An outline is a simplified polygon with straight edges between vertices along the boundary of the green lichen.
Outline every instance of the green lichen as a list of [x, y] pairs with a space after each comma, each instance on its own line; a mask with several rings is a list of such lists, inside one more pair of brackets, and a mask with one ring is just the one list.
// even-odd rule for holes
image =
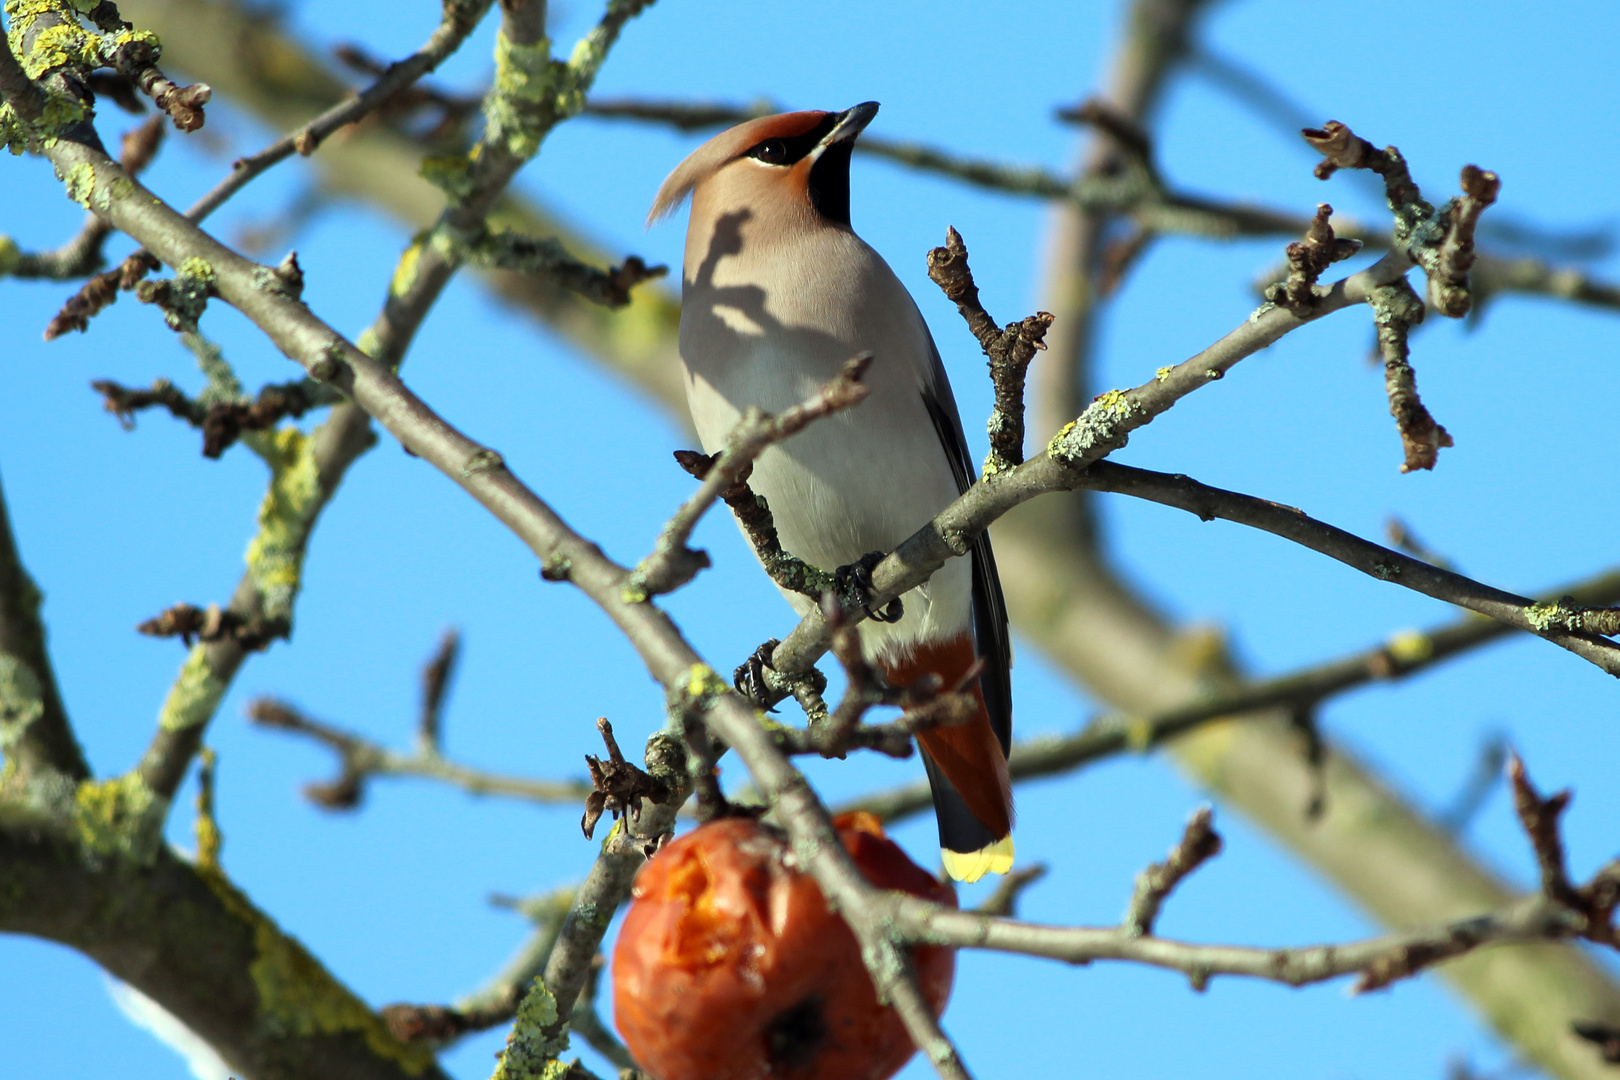
[[504, 33], [498, 32], [495, 49], [496, 72], [492, 88], [484, 103], [486, 122], [485, 143], [502, 147], [513, 156], [525, 160], [533, 156], [557, 119], [559, 88], [570, 83], [566, 68], [551, 59], [550, 40], [542, 39], [532, 45], [521, 45], [511, 41]]
[[170, 689], [159, 714], [160, 729], [167, 731], [179, 731], [202, 726], [210, 720], [216, 711], [227, 689], [227, 684], [217, 677], [208, 660], [206, 646], [199, 644], [192, 648], [178, 676]]
[[85, 103], [68, 94], [52, 92], [48, 85], [42, 87], [46, 94], [39, 119], [34, 122], [25, 121], [8, 105], [0, 104], [0, 142], [14, 155], [20, 155], [30, 150], [40, 152], [54, 147], [64, 132], [82, 122], [89, 114]]
[[214, 814], [214, 778], [217, 755], [212, 748], [205, 747], [200, 750], [200, 761], [196, 807], [195, 835], [197, 844], [196, 865], [202, 869], [218, 871], [223, 838]]
[[490, 1080], [549, 1080], [567, 1075], [567, 1065], [557, 1072], [557, 1056], [568, 1047], [567, 1025], [559, 1022], [558, 1004], [541, 977], [536, 976], [518, 1008], [516, 1020]]
[[[109, 40], [112, 47], [119, 50], [128, 50], [136, 46], [144, 48], [142, 59], [149, 63], [154, 63], [160, 58], [162, 49], [161, 42], [155, 31], [141, 30], [131, 28], [114, 34]], [[100, 0], [86, 0], [93, 7]]]
[[295, 428], [286, 425], [265, 441], [265, 457], [272, 470], [271, 482], [258, 513], [258, 531], [245, 553], [249, 576], [262, 595], [266, 618], [291, 620], [293, 604], [301, 583], [301, 570], [307, 525], [321, 497], [318, 470], [310, 440]]
[[367, 327], [359, 336], [356, 342], [356, 346], [359, 351], [374, 359], [381, 359], [380, 354], [382, 350], [382, 342], [379, 336], [373, 328]]
[[1077, 420], [1064, 426], [1048, 444], [1048, 453], [1056, 460], [1071, 466], [1084, 465], [1126, 445], [1128, 431], [1136, 425], [1132, 422], [1146, 414], [1146, 409], [1134, 401], [1125, 392], [1115, 389], [1098, 395]]
[[404, 1045], [390, 1034], [384, 1021], [320, 964], [297, 939], [285, 934], [247, 899], [217, 868], [199, 868], [200, 875], [233, 916], [253, 929], [255, 957], [248, 969], [259, 995], [260, 1022], [272, 1033], [300, 1037], [359, 1034], [376, 1056], [397, 1063], [410, 1075], [419, 1075], [434, 1062], [433, 1050], [423, 1045]]
[[622, 602], [628, 604], [639, 604], [647, 602], [651, 596], [646, 587], [632, 577], [622, 588], [620, 596]]
[[83, 781], [75, 790], [75, 827], [83, 854], [93, 862], [107, 856], [121, 855], [141, 864], [148, 863], [155, 855], [161, 843], [167, 800], [153, 791], [137, 771], [133, 771], [103, 782]]
[[575, 115], [583, 109], [584, 99], [616, 38], [625, 20], [638, 14], [647, 5], [646, 0], [609, 0], [604, 18], [575, 45], [568, 66], [568, 74], [572, 77], [558, 90], [558, 110], [563, 118]]
[[478, 473], [492, 471], [505, 467], [504, 458], [496, 450], [484, 448], [470, 455], [461, 470], [461, 479], [467, 479]]
[[688, 670], [683, 681], [682, 691], [688, 700], [695, 704], [707, 705], [708, 700], [727, 692], [732, 688], [712, 668], [703, 664], [694, 664]]
[[1155, 377], [1158, 382], [1162, 383], [1168, 380], [1173, 370], [1173, 367], [1165, 366], [1157, 369]]
[[444, 191], [453, 201], [460, 202], [465, 200], [472, 192], [471, 160], [467, 155], [453, 154], [428, 157], [423, 162], [419, 171], [421, 177]]
[[88, 209], [93, 196], [96, 180], [95, 168], [87, 162], [81, 162], [70, 171], [64, 181], [68, 197]]
[[15, 242], [8, 235], [0, 234], [0, 277], [6, 276], [16, 271], [22, 260], [21, 253]]
[[[215, 295], [216, 274], [210, 263], [201, 257], [193, 256], [182, 261], [173, 279], [140, 282], [135, 291], [140, 302], [157, 304], [162, 310], [166, 324], [172, 329], [183, 334], [196, 332], [198, 323], [206, 309], [209, 298]], [[102, 202], [107, 201], [103, 192]]]
[[231, 365], [224, 357], [220, 346], [199, 333], [191, 332], [182, 334], [181, 341], [196, 359], [199, 369], [205, 377], [206, 385], [197, 398], [201, 404], [212, 405], [218, 402], [233, 402], [241, 400], [245, 394], [244, 388]]
[[1525, 617], [1532, 629], [1539, 633], [1543, 633], [1566, 628], [1566, 610], [1560, 603], [1535, 603], [1525, 609]]
[[18, 657], [8, 653], [0, 652], [0, 750], [8, 753], [29, 726], [44, 714], [44, 693], [42, 683], [31, 666]]

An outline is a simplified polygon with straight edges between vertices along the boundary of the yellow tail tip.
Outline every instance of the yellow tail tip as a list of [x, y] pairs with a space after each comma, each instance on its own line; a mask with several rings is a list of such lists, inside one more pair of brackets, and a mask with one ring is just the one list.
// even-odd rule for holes
[[965, 853], [942, 849], [941, 854], [947, 874], [954, 880], [970, 883], [977, 881], [987, 873], [1005, 874], [1012, 868], [1014, 857], [1014, 843], [1010, 834], [977, 851]]

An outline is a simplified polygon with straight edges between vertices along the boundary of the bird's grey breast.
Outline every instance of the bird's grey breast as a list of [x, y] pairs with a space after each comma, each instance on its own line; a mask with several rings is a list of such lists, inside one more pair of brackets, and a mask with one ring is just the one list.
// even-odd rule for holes
[[680, 343], [693, 419], [706, 450], [718, 452], [743, 410], [753, 405], [774, 413], [809, 398], [855, 354], [871, 352], [867, 399], [850, 411], [822, 420], [761, 456], [750, 483], [770, 503], [786, 550], [827, 569], [853, 560], [871, 550], [890, 550], [956, 497], [955, 480], [925, 402], [934, 353], [928, 330], [908, 293], [879, 255], [848, 231], [825, 229], [808, 236], [752, 242], [748, 229], [727, 237], [723, 223], [705, 253], [688, 259]]

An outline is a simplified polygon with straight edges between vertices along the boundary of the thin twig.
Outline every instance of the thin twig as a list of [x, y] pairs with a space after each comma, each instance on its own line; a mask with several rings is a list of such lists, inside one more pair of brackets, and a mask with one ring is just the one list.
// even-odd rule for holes
[[1189, 820], [1183, 835], [1164, 862], [1152, 864], [1138, 875], [1130, 902], [1122, 924], [1126, 932], [1133, 936], [1151, 936], [1163, 902], [1181, 881], [1222, 849], [1222, 839], [1212, 826], [1213, 813], [1209, 807], [1201, 807]]
[[544, 967], [575, 899], [577, 889], [564, 888], [522, 902], [518, 907], [536, 928], [505, 966], [479, 990], [447, 1006], [400, 1003], [382, 1007], [379, 1012], [395, 1037], [406, 1043], [427, 1042], [441, 1049], [467, 1034], [502, 1025], [512, 1019], [525, 990]]
[[932, 249], [927, 258], [929, 276], [955, 304], [986, 355], [996, 400], [988, 426], [990, 450], [984, 465], [984, 475], [1000, 474], [1024, 461], [1024, 391], [1027, 368], [1037, 351], [1045, 349], [1044, 337], [1055, 316], [1042, 311], [1000, 329], [979, 301], [978, 290], [968, 264], [968, 251], [955, 228], [948, 228], [946, 246]]
[[1124, 924], [1111, 928], [1045, 926], [957, 910], [899, 893], [887, 894], [887, 915], [901, 940], [992, 949], [1082, 964], [1101, 959], [1125, 960], [1181, 971], [1200, 992], [1215, 975], [1239, 975], [1299, 986], [1352, 974], [1358, 976], [1352, 992], [1360, 993], [1384, 987], [1484, 945], [1505, 942], [1583, 938], [1608, 946], [1617, 943], [1612, 919], [1620, 893], [1620, 859], [1602, 869], [1586, 885], [1576, 888], [1565, 877], [1557, 819], [1567, 800], [1567, 792], [1545, 801], [1531, 788], [1515, 758], [1513, 772], [1522, 821], [1543, 869], [1542, 890], [1498, 911], [1419, 930], [1398, 932], [1358, 942], [1276, 950], [1191, 944], [1154, 937], [1150, 931], [1159, 900], [1190, 871], [1220, 849], [1206, 811], [1196, 815], [1168, 861], [1149, 868], [1140, 877]]
[[1225, 519], [1270, 532], [1335, 559], [1370, 576], [1479, 613], [1552, 642], [1614, 675], [1620, 675], [1620, 645], [1599, 636], [1607, 609], [1560, 619], [1557, 605], [1539, 604], [1528, 598], [1504, 591], [1376, 544], [1312, 518], [1295, 508], [1198, 483], [1185, 475], [1157, 473], [1107, 462], [1092, 470], [1086, 487], [1126, 494], [1189, 511], [1204, 520]]
[[653, 551], [632, 571], [632, 587], [648, 597], [669, 593], [685, 584], [710, 563], [706, 554], [686, 546], [696, 525], [721, 496], [743, 480], [757, 458], [767, 448], [799, 432], [814, 421], [856, 405], [865, 399], [869, 389], [860, 381], [873, 360], [869, 353], [847, 360], [840, 373], [805, 401], [774, 415], [755, 408], [748, 409], [727, 437], [725, 450], [708, 467], [701, 486], [670, 519], [659, 535]]
[[339, 758], [339, 775], [330, 782], [305, 784], [304, 793], [313, 801], [329, 809], [348, 809], [359, 805], [365, 795], [365, 785], [372, 777], [416, 777], [440, 781], [473, 794], [503, 796], [548, 805], [577, 803], [592, 793], [590, 785], [582, 781], [546, 781], [492, 772], [457, 763], [434, 753], [425, 753], [420, 745], [412, 754], [402, 754], [356, 734], [313, 719], [287, 703], [268, 698], [260, 698], [248, 703], [247, 716], [263, 727], [305, 735], [330, 748]]
[[442, 709], [460, 652], [460, 633], [452, 628], [446, 630], [434, 655], [424, 667], [422, 674], [422, 702], [417, 731], [419, 754], [439, 755], [442, 750]]

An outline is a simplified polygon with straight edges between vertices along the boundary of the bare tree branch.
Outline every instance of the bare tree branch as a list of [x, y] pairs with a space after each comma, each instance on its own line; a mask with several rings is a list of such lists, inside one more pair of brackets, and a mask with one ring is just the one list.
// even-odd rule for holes
[[1370, 576], [1461, 606], [1553, 642], [1613, 675], [1620, 675], [1620, 646], [1593, 634], [1599, 619], [1589, 615], [1594, 630], [1569, 629], [1548, 611], [1549, 606], [1475, 581], [1464, 576], [1370, 542], [1311, 518], [1294, 508], [1198, 483], [1185, 475], [1156, 473], [1107, 462], [1091, 470], [1089, 488], [1127, 494], [1187, 510], [1206, 521], [1219, 517], [1271, 532], [1335, 559]]
[[986, 475], [1003, 472], [1024, 462], [1024, 390], [1026, 369], [1038, 350], [1045, 350], [1044, 338], [1055, 316], [1043, 311], [1000, 329], [979, 301], [977, 288], [968, 265], [968, 252], [955, 228], [948, 228], [946, 245], [928, 253], [928, 275], [955, 304], [987, 357], [996, 401], [987, 426], [991, 447], [983, 469]]
[[88, 764], [74, 734], [59, 691], [47, 649], [45, 627], [39, 613], [43, 596], [23, 565], [9, 519], [3, 489], [0, 489], [0, 749], [6, 767], [0, 771], [0, 792], [10, 795], [14, 785], [25, 792], [56, 776], [75, 783], [90, 776]]
[[[0, 237], [0, 277], [61, 280], [77, 278], [92, 273], [102, 265], [104, 241], [114, 230], [94, 212], [87, 212], [84, 222], [77, 234], [62, 246], [52, 251], [36, 253], [19, 252], [8, 238]], [[162, 117], [155, 116], [123, 135], [119, 162], [133, 175], [138, 175], [151, 163], [161, 145], [166, 128]]]
[[375, 777], [413, 777], [437, 780], [476, 795], [498, 795], [546, 805], [582, 802], [592, 790], [584, 781], [548, 781], [487, 771], [458, 763], [420, 745], [410, 754], [399, 753], [352, 733], [312, 719], [287, 703], [262, 697], [248, 704], [247, 716], [262, 727], [305, 735], [333, 750], [339, 761], [339, 775], [329, 782], [305, 784], [304, 793], [311, 800], [328, 809], [352, 809], [364, 799], [367, 781]]
[[[248, 183], [295, 152], [307, 157], [329, 136], [347, 125], [357, 122], [436, 67], [457, 50], [490, 7], [492, 0], [444, 0], [442, 21], [426, 43], [415, 54], [389, 67], [371, 86], [326, 111], [268, 147], [234, 163], [232, 173], [186, 210], [190, 220], [200, 223]], [[45, 332], [48, 341], [71, 329], [86, 330], [90, 318], [116, 299], [117, 290], [132, 290], [146, 273], [156, 268], [156, 261], [142, 248], [128, 256], [116, 270], [97, 276], [67, 303]]]
[[654, 550], [633, 570], [631, 589], [640, 589], [645, 596], [661, 595], [679, 589], [710, 564], [706, 554], [686, 546], [698, 522], [725, 492], [744, 481], [754, 462], [765, 449], [792, 436], [816, 420], [851, 407], [865, 399], [869, 389], [860, 382], [873, 357], [868, 353], [848, 360], [840, 374], [805, 401], [774, 416], [756, 408], [747, 410], [727, 438], [725, 449], [707, 466], [700, 489], [676, 512], [659, 535]]
[[[1101, 715], [1072, 735], [1039, 737], [1013, 744], [1008, 771], [1015, 782], [1067, 773], [1094, 762], [1122, 754], [1145, 752], [1211, 722], [1236, 718], [1254, 721], [1271, 715], [1267, 711], [1281, 706], [1291, 712], [1310, 711], [1338, 694], [1372, 682], [1402, 678], [1514, 633], [1509, 625], [1473, 615], [1425, 630], [1400, 632], [1383, 643], [1345, 657], [1239, 687], [1146, 716]], [[865, 809], [888, 823], [923, 811], [932, 805], [927, 783], [916, 783], [859, 797], [836, 808], [835, 814]], [[1593, 605], [1620, 599], [1620, 570], [1553, 591]]]

